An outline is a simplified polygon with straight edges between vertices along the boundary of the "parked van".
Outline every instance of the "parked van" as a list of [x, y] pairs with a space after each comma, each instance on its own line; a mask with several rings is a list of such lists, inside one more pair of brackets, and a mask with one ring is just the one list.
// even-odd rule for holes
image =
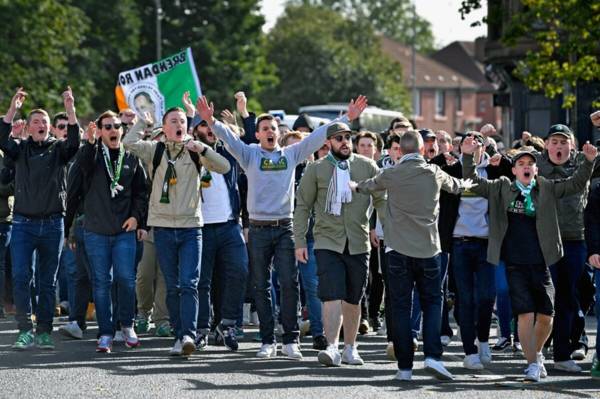
[[[392, 120], [399, 117], [404, 117], [403, 113], [395, 111], [387, 110], [372, 106], [368, 106], [357, 120], [353, 121], [351, 128], [356, 131], [367, 130], [379, 133], [387, 130]], [[312, 117], [318, 117], [332, 120], [339, 117], [343, 113], [347, 112], [347, 104], [328, 104], [326, 105], [320, 105], [306, 106], [299, 108], [298, 113], [306, 113]]]

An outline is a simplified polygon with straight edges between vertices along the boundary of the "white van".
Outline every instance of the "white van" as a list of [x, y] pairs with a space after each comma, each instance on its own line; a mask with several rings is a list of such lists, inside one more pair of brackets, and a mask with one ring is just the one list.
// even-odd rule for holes
[[[372, 106], [368, 106], [363, 112], [358, 120], [353, 121], [351, 128], [356, 131], [367, 130], [378, 133], [384, 132], [388, 129], [392, 119], [404, 117], [403, 113], [395, 111], [386, 110]], [[306, 113], [310, 116], [324, 118], [332, 120], [338, 117], [347, 111], [347, 104], [328, 104], [324, 105], [303, 106], [297, 111], [300, 113]]]

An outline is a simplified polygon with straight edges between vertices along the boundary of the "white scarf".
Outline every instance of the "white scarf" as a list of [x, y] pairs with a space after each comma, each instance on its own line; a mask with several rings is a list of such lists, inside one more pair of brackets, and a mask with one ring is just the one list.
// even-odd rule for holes
[[409, 153], [403, 156], [402, 156], [398, 162], [398, 164], [400, 164], [406, 161], [412, 160], [415, 159], [424, 159], [423, 156], [418, 153]]
[[342, 204], [351, 202], [352, 198], [352, 192], [349, 185], [351, 180], [348, 160], [337, 161], [330, 152], [327, 156], [327, 160], [334, 165], [334, 170], [328, 188], [326, 200], [326, 207], [325, 211], [330, 214], [338, 216], [341, 215]]

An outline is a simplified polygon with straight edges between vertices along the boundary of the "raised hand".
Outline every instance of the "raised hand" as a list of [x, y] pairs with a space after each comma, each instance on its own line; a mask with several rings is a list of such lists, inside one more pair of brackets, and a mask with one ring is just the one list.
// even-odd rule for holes
[[600, 111], [596, 111], [590, 115], [590, 118], [593, 125], [597, 127], [600, 127]]
[[224, 109], [220, 114], [223, 121], [224, 122], [231, 125], [236, 125], [236, 120], [234, 115], [228, 109]]
[[67, 88], [62, 94], [64, 106], [66, 111], [67, 115], [74, 115], [75, 113], [75, 108], [74, 103], [75, 103], [71, 87], [67, 85]]
[[247, 99], [244, 92], [242, 91], [238, 91], [234, 96], [236, 100], [236, 108], [238, 112], [243, 118], [247, 118], [249, 116], [249, 112], [247, 110]]
[[210, 125], [214, 124], [214, 116], [213, 118], [214, 111], [214, 107], [213, 102], [209, 103], [206, 97], [204, 96], [198, 98], [196, 105], [196, 109], [201, 119], [206, 121]]
[[187, 91], [183, 94], [182, 102], [186, 111], [186, 116], [192, 118], [195, 116], [195, 109], [193, 103], [190, 99], [190, 93], [191, 92]]
[[17, 111], [21, 108], [28, 94], [24, 91], [22, 87], [18, 87], [16, 91], [11, 100], [10, 106], [3, 119], [5, 123], [11, 124]]
[[472, 155], [481, 144], [473, 137], [466, 137], [461, 144], [461, 153], [465, 154], [469, 154]]
[[100, 138], [100, 132], [97, 127], [96, 123], [92, 121], [88, 125], [85, 131], [84, 136], [87, 141], [91, 144], [95, 144], [96, 140]]
[[462, 179], [461, 182], [461, 186], [462, 184], [463, 191], [467, 191], [474, 187], [478, 186], [476, 185], [478, 184], [474, 183], [472, 179]]
[[595, 268], [600, 269], [600, 255], [598, 254], [594, 254], [588, 257], [588, 263]]
[[593, 162], [596, 157], [597, 157], [598, 153], [598, 152], [597, 148], [588, 141], [583, 147], [583, 152], [585, 156], [588, 161]]
[[363, 95], [359, 95], [356, 100], [352, 99], [348, 106], [348, 110], [347, 114], [349, 121], [356, 120], [368, 105], [367, 101], [367, 97]]
[[502, 158], [502, 155], [500, 154], [496, 154], [489, 158], [489, 164], [493, 166], [499, 166]]
[[152, 114], [149, 112], [144, 112], [141, 116], [142, 120], [143, 120], [147, 127], [153, 127], [154, 125], [154, 120]]

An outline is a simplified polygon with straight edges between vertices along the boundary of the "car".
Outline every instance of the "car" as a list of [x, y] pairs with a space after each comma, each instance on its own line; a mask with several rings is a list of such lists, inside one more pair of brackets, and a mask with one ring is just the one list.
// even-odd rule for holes
[[[382, 109], [374, 106], [368, 106], [361, 115], [360, 118], [352, 122], [351, 127], [355, 131], [367, 130], [378, 133], [386, 131], [389, 127], [392, 120], [396, 118], [405, 118], [404, 114], [400, 112]], [[312, 117], [325, 118], [331, 120], [337, 118], [347, 111], [347, 104], [341, 104], [334, 103], [330, 104], [305, 106], [299, 108], [298, 113], [306, 113]]]

